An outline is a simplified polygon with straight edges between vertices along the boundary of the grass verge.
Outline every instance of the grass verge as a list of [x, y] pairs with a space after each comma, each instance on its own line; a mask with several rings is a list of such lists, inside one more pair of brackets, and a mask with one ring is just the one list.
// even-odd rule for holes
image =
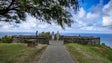
[[34, 48], [28, 47], [24, 44], [14, 43], [0, 43], [0, 63], [30, 63], [31, 59], [33, 59], [37, 56], [41, 54], [42, 52], [46, 47], [47, 46], [43, 46], [40, 48], [41, 47], [37, 48], [39, 47]]
[[76, 60], [80, 63], [112, 63], [112, 49], [108, 47], [99, 45], [95, 46], [84, 45], [76, 44], [70, 43], [72, 44], [66, 44], [66, 46], [68, 50], [73, 56], [73, 58], [74, 56]]

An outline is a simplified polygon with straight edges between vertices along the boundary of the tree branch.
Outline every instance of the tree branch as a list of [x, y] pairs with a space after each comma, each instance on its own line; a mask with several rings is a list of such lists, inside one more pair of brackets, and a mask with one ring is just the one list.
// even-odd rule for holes
[[8, 9], [10, 10], [21, 11], [19, 9], [15, 8], [10, 8], [12, 9]]
[[4, 15], [8, 13], [10, 10], [11, 5], [12, 6], [15, 1], [16, 0], [12, 0], [11, 4], [5, 9], [0, 9], [0, 15]]
[[8, 9], [12, 6], [15, 1], [16, 0], [12, 0], [11, 4], [7, 7]]

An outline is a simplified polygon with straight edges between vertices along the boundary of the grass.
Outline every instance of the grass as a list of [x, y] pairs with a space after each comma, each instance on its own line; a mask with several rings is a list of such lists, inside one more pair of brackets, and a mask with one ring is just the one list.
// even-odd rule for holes
[[66, 46], [68, 50], [76, 59], [79, 63], [112, 63], [112, 49], [108, 47], [100, 45], [94, 46], [84, 45], [76, 44], [70, 43], [72, 44], [66, 44]]
[[24, 44], [14, 43], [0, 43], [0, 63], [28, 63], [29, 61], [29, 59], [33, 58], [41, 53], [43, 49], [44, 51], [45, 47], [45, 46], [41, 48], [32, 48], [28, 47]]

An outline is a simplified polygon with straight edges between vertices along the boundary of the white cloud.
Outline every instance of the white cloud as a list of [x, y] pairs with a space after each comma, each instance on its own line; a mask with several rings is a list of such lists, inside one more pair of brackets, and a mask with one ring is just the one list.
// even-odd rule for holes
[[[94, 13], [90, 12], [86, 12], [83, 8], [80, 8], [80, 12], [79, 10], [78, 15], [73, 15], [73, 19], [74, 19], [76, 24], [78, 24], [78, 26], [83, 27], [92, 26], [97, 24], [97, 21], [100, 17], [100, 12], [99, 11], [97, 12], [95, 11]], [[83, 17], [82, 18], [82, 16], [83, 16]]]
[[39, 23], [38, 28], [45, 28], [49, 26], [47, 23], [43, 23], [45, 24], [40, 24]]
[[103, 26], [112, 26], [112, 0], [110, 0], [110, 2], [103, 7], [103, 21], [102, 22]]
[[35, 27], [36, 27], [37, 24], [36, 23], [37, 19], [36, 21], [36, 18], [30, 17], [32, 16], [27, 15], [26, 21], [21, 23], [20, 26], [20, 28], [27, 29], [31, 29]]
[[104, 16], [103, 19], [103, 26], [112, 26], [112, 16]]
[[11, 23], [4, 22], [0, 22], [0, 31], [5, 31], [12, 30], [13, 26], [12, 24], [11, 26]]
[[96, 19], [100, 16], [98, 13], [93, 13], [89, 12], [88, 14], [87, 12], [87, 19], [91, 20]]
[[84, 9], [82, 8], [81, 7], [79, 13], [78, 11], [78, 16], [79, 18], [83, 18], [84, 17], [86, 13]]
[[[101, 3], [95, 6], [92, 6], [90, 10], [93, 10], [91, 11], [86, 12], [83, 8], [80, 8], [80, 10], [77, 17], [77, 15], [73, 16], [74, 20], [75, 18], [75, 23], [74, 23], [72, 28], [71, 29], [72, 32], [74, 28], [74, 31], [78, 30], [83, 31], [85, 30], [87, 33], [87, 31], [90, 32], [101, 32], [99, 33], [107, 32], [111, 32], [112, 30], [111, 29], [107, 27], [103, 27], [102, 24], [102, 10], [103, 12], [102, 7], [102, 0]], [[108, 13], [112, 15], [112, 13], [110, 12]], [[109, 20], [111, 20], [112, 18], [109, 18]], [[108, 22], [112, 23], [110, 21]], [[108, 24], [107, 21], [106, 23]]]

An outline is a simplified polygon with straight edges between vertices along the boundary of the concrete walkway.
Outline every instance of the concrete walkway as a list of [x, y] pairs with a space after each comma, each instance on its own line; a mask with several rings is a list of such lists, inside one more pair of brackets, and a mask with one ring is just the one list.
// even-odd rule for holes
[[74, 63], [74, 62], [72, 58], [67, 51], [63, 46], [63, 41], [49, 41], [50, 45], [48, 46], [46, 50], [41, 57], [39, 61], [39, 63]]

